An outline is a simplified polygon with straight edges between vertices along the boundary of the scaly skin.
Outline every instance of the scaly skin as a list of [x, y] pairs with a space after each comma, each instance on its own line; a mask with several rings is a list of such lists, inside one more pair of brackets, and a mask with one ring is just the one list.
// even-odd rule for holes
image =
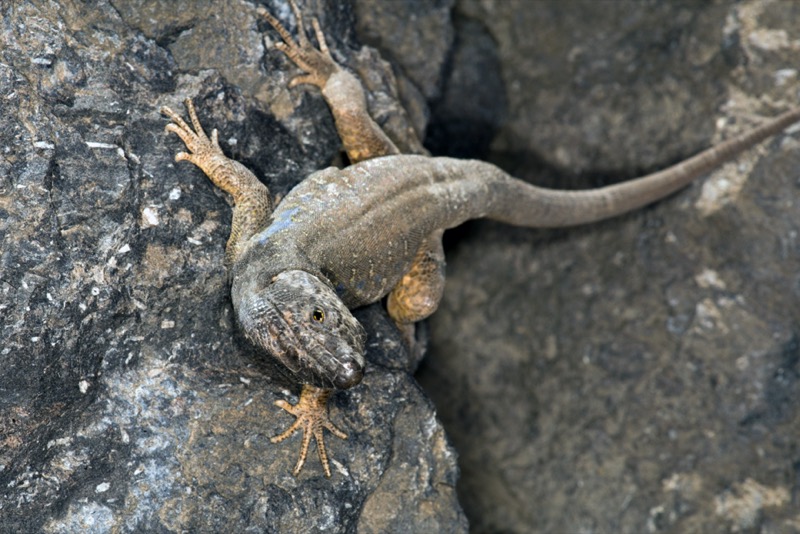
[[201, 168], [217, 186], [233, 195], [235, 204], [232, 228], [226, 254], [232, 281], [231, 295], [237, 320], [245, 335], [256, 345], [283, 363], [303, 387], [299, 402], [294, 406], [282, 400], [276, 404], [298, 418], [286, 431], [272, 439], [276, 443], [303, 429], [301, 453], [293, 473], [299, 474], [306, 459], [310, 440], [314, 437], [326, 476], [331, 476], [322, 428], [343, 439], [347, 436], [328, 419], [327, 401], [333, 391], [359, 384], [364, 370], [364, 330], [349, 310], [389, 297], [386, 309], [398, 325], [405, 328], [435, 312], [444, 285], [444, 257], [441, 245], [442, 231], [474, 218], [486, 217], [516, 225], [534, 227], [562, 227], [593, 222], [633, 210], [671, 194], [747, 148], [800, 120], [800, 109], [792, 110], [752, 131], [714, 147], [668, 169], [624, 183], [589, 191], [558, 191], [539, 188], [513, 178], [489, 163], [399, 154], [396, 147], [369, 116], [362, 87], [356, 78], [333, 61], [317, 20], [312, 22], [320, 49], [315, 49], [306, 37], [298, 8], [291, 2], [299, 30], [297, 42], [271, 14], [260, 11], [283, 40], [275, 46], [306, 73], [291, 80], [290, 85], [310, 84], [319, 88], [332, 111], [340, 137], [353, 165], [345, 169], [330, 168], [311, 174], [281, 201], [273, 212], [268, 191], [244, 166], [224, 156], [218, 145], [216, 130], [207, 138], [190, 101], [186, 101], [191, 127], [168, 107], [161, 110], [173, 120], [165, 129], [180, 136], [190, 153], [178, 152], [176, 160], [187, 160]]

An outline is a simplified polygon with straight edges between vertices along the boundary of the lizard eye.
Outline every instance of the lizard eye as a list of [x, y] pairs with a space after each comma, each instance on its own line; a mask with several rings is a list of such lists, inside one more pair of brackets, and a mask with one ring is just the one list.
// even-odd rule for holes
[[311, 316], [313, 320], [319, 323], [323, 323], [325, 319], [325, 314], [323, 310], [319, 308], [315, 308], [313, 311]]

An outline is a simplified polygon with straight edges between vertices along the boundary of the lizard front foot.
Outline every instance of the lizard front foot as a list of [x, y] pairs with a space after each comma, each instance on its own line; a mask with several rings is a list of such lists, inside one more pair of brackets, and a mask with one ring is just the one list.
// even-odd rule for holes
[[213, 129], [209, 139], [201, 125], [191, 99], [184, 100], [191, 122], [191, 126], [185, 122], [180, 115], [165, 105], [159, 110], [173, 121], [165, 126], [167, 132], [175, 133], [184, 143], [189, 152], [178, 152], [175, 157], [176, 161], [188, 161], [200, 168], [217, 187], [232, 195], [236, 205], [234, 209], [231, 233], [226, 248], [226, 265], [232, 265], [251, 236], [257, 233], [267, 226], [272, 210], [272, 205], [268, 189], [243, 165], [225, 156], [219, 145], [217, 129]]
[[298, 403], [293, 405], [283, 400], [279, 400], [274, 403], [297, 418], [291, 426], [284, 432], [271, 438], [271, 442], [278, 443], [286, 439], [302, 428], [303, 436], [299, 459], [293, 471], [293, 476], [298, 476], [305, 462], [312, 435], [316, 441], [318, 454], [326, 476], [330, 479], [331, 473], [322, 429], [326, 429], [336, 436], [342, 439], [347, 439], [347, 434], [340, 430], [330, 421], [327, 409], [327, 402], [333, 390], [304, 385]]
[[184, 102], [192, 124], [191, 128], [180, 115], [167, 106], [163, 106], [159, 111], [166, 115], [173, 121], [165, 127], [166, 131], [174, 133], [183, 141], [190, 153], [178, 152], [175, 157], [176, 161], [189, 161], [205, 171], [212, 158], [226, 158], [221, 149], [218, 142], [218, 133], [216, 129], [212, 130], [210, 139], [205, 133], [200, 123], [195, 109], [191, 100], [187, 98]]
[[330, 76], [339, 70], [339, 66], [334, 61], [327, 46], [324, 35], [317, 19], [313, 18], [312, 23], [319, 46], [319, 50], [313, 47], [306, 35], [302, 17], [300, 12], [294, 1], [289, 1], [297, 21], [298, 37], [296, 42], [280, 22], [276, 18], [263, 8], [258, 8], [258, 13], [262, 15], [281, 37], [282, 41], [275, 44], [276, 48], [285, 54], [294, 63], [307, 74], [294, 77], [289, 83], [289, 88], [302, 84], [311, 84], [323, 89]]

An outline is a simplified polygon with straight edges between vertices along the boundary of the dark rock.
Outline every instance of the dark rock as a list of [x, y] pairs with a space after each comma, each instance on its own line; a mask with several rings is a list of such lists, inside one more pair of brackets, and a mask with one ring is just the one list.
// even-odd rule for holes
[[507, 119], [507, 99], [496, 44], [482, 22], [458, 17], [454, 20], [457, 31], [441, 97], [432, 105], [432, 120], [426, 132], [426, 144], [434, 154], [452, 157], [485, 159], [488, 155], [490, 143]]
[[445, 65], [453, 43], [454, 32], [451, 20], [451, 11], [455, 0], [409, 0], [401, 2], [378, 2], [367, 0], [354, 0], [354, 7], [357, 15], [356, 28], [361, 41], [379, 50], [383, 56], [395, 63], [402, 72], [427, 99], [437, 98], [441, 90]]
[[[330, 114], [317, 91], [285, 88], [294, 70], [277, 50], [264, 48], [262, 33], [275, 40], [250, 4], [207, 2], [14, 2], [2, 7], [0, 54], [0, 305], [2, 324], [0, 399], [0, 532], [141, 532], [464, 531], [467, 524], [455, 498], [456, 462], [431, 405], [409, 374], [416, 364], [403, 349], [402, 339], [378, 305], [359, 312], [369, 334], [369, 369], [362, 384], [331, 401], [332, 418], [351, 435], [346, 442], [327, 436], [335, 476], [325, 480], [314, 449], [299, 479], [290, 474], [298, 455], [299, 437], [275, 446], [268, 440], [293, 420], [272, 403], [279, 398], [293, 398], [298, 391], [248, 346], [233, 324], [223, 259], [231, 213], [225, 200], [195, 167], [172, 163], [180, 142], [162, 131], [167, 121], [157, 110], [164, 104], [180, 110], [182, 98], [193, 97], [207, 130], [217, 127], [225, 150], [254, 169], [279, 196], [310, 172], [339, 159], [339, 144]], [[374, 51], [354, 49], [351, 13], [347, 4], [305, 11], [320, 18], [336, 56], [357, 70], [370, 72], [371, 105], [404, 146], [413, 146], [413, 129], [397, 101], [393, 73]], [[273, 9], [287, 20], [284, 4]]]
[[497, 43], [510, 109], [508, 123], [492, 144], [495, 151], [534, 154], [561, 171], [613, 175], [620, 171], [630, 173], [674, 162], [707, 143], [714, 130], [713, 118], [726, 95], [726, 82], [738, 61], [736, 41], [723, 35], [722, 29], [729, 5], [708, 3], [700, 6], [686, 3], [573, 1], [566, 5], [556, 2], [462, 0], [459, 4], [460, 14], [485, 23]]

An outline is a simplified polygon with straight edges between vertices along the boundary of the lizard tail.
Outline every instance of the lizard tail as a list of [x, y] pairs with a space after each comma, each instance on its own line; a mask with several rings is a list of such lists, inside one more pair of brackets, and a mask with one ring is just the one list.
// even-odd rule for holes
[[608, 218], [645, 206], [684, 187], [697, 178], [763, 140], [780, 132], [800, 119], [800, 108], [785, 113], [755, 129], [735, 137], [664, 170], [625, 182], [592, 190], [578, 191], [561, 191], [537, 187], [515, 179], [490, 179], [490, 208], [483, 216], [513, 225], [531, 227], [561, 227], [583, 224]]

